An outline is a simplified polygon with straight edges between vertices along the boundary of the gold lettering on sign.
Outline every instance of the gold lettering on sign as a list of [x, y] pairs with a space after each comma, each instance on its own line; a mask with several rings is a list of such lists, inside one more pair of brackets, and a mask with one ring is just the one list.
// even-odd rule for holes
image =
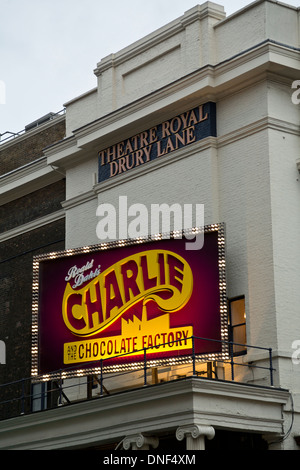
[[208, 120], [208, 113], [203, 110], [204, 104], [192, 110], [182, 114], [138, 134], [130, 138], [99, 152], [98, 154], [101, 167], [109, 165], [109, 177], [111, 178], [150, 161], [151, 157], [156, 158], [167, 155], [172, 152], [197, 140], [196, 133], [196, 126], [202, 122]]
[[145, 304], [150, 301], [154, 301], [161, 312], [174, 313], [181, 309], [190, 299], [193, 289], [193, 276], [191, 268], [185, 259], [175, 253], [165, 250], [151, 250], [141, 252], [119, 261], [100, 273], [87, 284], [77, 290], [68, 282], [65, 290], [62, 305], [62, 313], [65, 324], [72, 333], [78, 336], [90, 336], [102, 331], [115, 322], [131, 307], [142, 300]]

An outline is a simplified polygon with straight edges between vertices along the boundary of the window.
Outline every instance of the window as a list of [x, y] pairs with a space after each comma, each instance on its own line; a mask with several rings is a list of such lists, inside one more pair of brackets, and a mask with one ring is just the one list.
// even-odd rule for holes
[[241, 355], [246, 353], [246, 335], [246, 323], [245, 300], [245, 296], [229, 299], [229, 326], [230, 340], [234, 343], [238, 343], [237, 345], [233, 344], [233, 355]]

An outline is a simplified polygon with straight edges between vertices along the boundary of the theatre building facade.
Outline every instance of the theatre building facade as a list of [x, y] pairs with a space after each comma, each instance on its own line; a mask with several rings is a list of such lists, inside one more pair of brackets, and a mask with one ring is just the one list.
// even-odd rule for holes
[[19, 394], [20, 415], [0, 420], [0, 449], [43, 449], [158, 450], [272, 449], [297, 450], [300, 444], [300, 289], [299, 212], [300, 130], [299, 9], [271, 0], [258, 0], [227, 18], [223, 6], [210, 2], [195, 6], [176, 20], [122, 50], [101, 60], [94, 69], [97, 87], [65, 104], [65, 136], [44, 145], [39, 190], [50, 187], [43, 174], [56, 175], [49, 198], [60, 199], [56, 222], [64, 220], [65, 243], [35, 253], [30, 267], [32, 303], [27, 323], [31, 322], [30, 353], [22, 358], [30, 367], [30, 394]]

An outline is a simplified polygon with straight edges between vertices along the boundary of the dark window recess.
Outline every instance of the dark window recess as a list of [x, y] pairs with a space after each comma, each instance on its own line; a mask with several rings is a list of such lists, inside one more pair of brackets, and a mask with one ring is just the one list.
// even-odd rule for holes
[[237, 356], [238, 355], [246, 354], [246, 319], [245, 300], [245, 296], [229, 299], [229, 329], [230, 341], [238, 344], [233, 344], [233, 355]]

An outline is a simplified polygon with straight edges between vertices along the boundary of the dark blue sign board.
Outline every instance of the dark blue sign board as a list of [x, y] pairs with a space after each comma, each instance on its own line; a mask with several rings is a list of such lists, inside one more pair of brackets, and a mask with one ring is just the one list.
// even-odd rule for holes
[[147, 130], [98, 152], [99, 164], [99, 182], [105, 181], [139, 166], [167, 155], [172, 152], [192, 144], [210, 136], [216, 137], [217, 133], [216, 126], [216, 104], [212, 102], [208, 102], [192, 109]]

